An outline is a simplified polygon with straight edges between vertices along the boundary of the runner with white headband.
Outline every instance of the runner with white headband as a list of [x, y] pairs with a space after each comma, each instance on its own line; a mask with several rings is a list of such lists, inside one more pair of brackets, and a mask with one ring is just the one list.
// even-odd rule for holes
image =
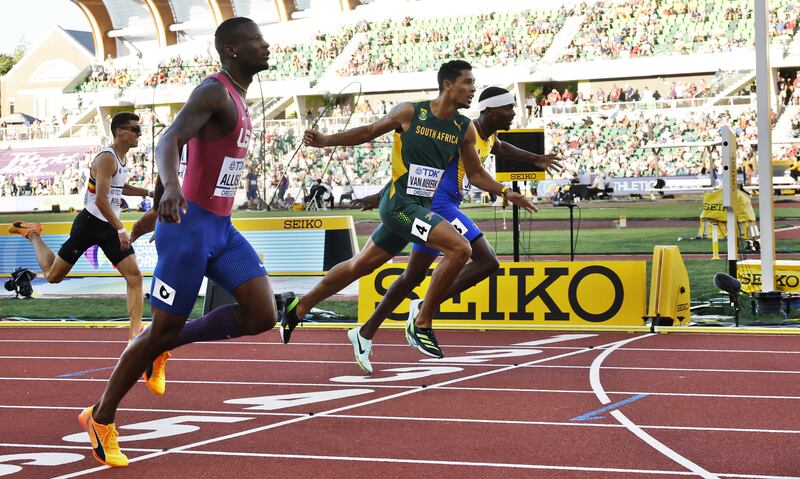
[[[478, 227], [459, 207], [465, 194], [471, 186], [466, 177], [463, 164], [459, 157], [455, 157], [446, 168], [439, 186], [434, 196], [431, 210], [450, 222], [471, 244], [472, 250], [471, 260], [460, 272], [445, 295], [446, 300], [456, 296], [491, 275], [500, 266], [495, 252]], [[550, 154], [539, 155], [518, 148], [497, 138], [496, 131], [509, 129], [515, 116], [513, 95], [503, 88], [489, 87], [483, 91], [479, 98], [480, 117], [472, 121], [477, 133], [476, 146], [482, 163], [491, 153], [519, 161], [525, 161], [547, 170], [558, 170], [561, 166], [559, 156]], [[372, 367], [369, 358], [372, 347], [372, 338], [384, 320], [424, 279], [430, 266], [439, 255], [440, 251], [414, 243], [407, 268], [392, 284], [376, 309], [365, 324], [349, 331], [348, 336], [353, 345], [356, 361], [365, 372], [372, 373]], [[376, 207], [381, 193], [360, 199], [364, 210]], [[421, 307], [421, 300], [412, 300], [407, 321], [413, 322]]]

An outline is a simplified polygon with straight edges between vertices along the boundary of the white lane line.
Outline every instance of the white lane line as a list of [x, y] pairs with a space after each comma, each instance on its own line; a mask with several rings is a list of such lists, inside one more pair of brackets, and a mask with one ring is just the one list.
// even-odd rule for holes
[[[679, 397], [690, 397], [720, 399], [796, 400], [800, 400], [800, 396], [736, 394], [644, 391], [607, 391], [608, 394], [617, 395], [633, 395], [644, 394], [650, 396]], [[327, 388], [351, 388], [354, 384], [347, 383], [307, 383], [256, 381], [224, 381], [202, 380], [169, 380], [170, 384], [178, 384], [212, 386], [281, 386]], [[441, 387], [437, 389], [470, 392], [512, 392], [529, 393], [595, 395], [593, 390], [547, 389], [503, 387], [454, 387]], [[23, 377], [0, 377], [0, 381], [69, 382], [81, 383], [86, 382], [107, 382], [108, 378], [53, 378], [43, 377], [39, 378]], [[380, 389], [413, 389], [419, 386], [409, 386], [369, 383], [369, 388]]]
[[[483, 467], [489, 467], [515, 469], [552, 470], [591, 472], [606, 472], [655, 475], [693, 476], [692, 472], [682, 471], [671, 471], [613, 468], [596, 468], [576, 466], [536, 465], [526, 464], [444, 461], [377, 457], [331, 456], [260, 453], [242, 453], [226, 451], [202, 451], [184, 450], [173, 452], [184, 455], [236, 457], [315, 460], [334, 461], [369, 462], [400, 464], [416, 464]], [[55, 450], [64, 449], [71, 450], [86, 449], [85, 446], [12, 444], [4, 444], [0, 443], [0, 447], [31, 448]], [[735, 474], [720, 474], [719, 477], [738, 479], [800, 479], [800, 476], [745, 475]], [[126, 451], [143, 452], [155, 452], [155, 449], [133, 448], [126, 448]]]
[[[630, 420], [620, 410], [615, 410], [610, 413], [617, 421], [650, 446], [671, 460], [679, 464], [695, 474], [705, 479], [718, 479], [718, 476], [710, 472], [673, 450], [650, 435]], [[604, 360], [617, 349], [631, 342], [652, 336], [653, 334], [650, 335], [638, 336], [622, 341], [616, 343], [596, 357], [592, 363], [590, 369], [590, 384], [595, 393], [602, 404], [608, 404], [612, 402], [604, 390], [600, 378], [600, 371]]]
[[[353, 386], [352, 384], [332, 383], [305, 383], [283, 382], [247, 381], [221, 381], [199, 380], [169, 380], [169, 384], [212, 385], [222, 385], [279, 386], [308, 387], [349, 388]], [[14, 377], [0, 377], [0, 381], [14, 381], [73, 382], [98, 382], [107, 383], [109, 378], [36, 378]], [[398, 389], [413, 389], [419, 386], [384, 385], [380, 384], [369, 384], [369, 388]]]
[[[714, 353], [735, 354], [739, 353], [765, 355], [800, 355], [800, 350], [764, 350], [742, 349], [714, 349], [692, 348], [643, 348], [625, 348], [625, 352], [640, 351], [644, 352], [695, 353]], [[71, 343], [84, 344], [117, 344], [122, 346], [127, 345], [127, 341], [119, 340], [55, 340], [27, 339], [0, 339], [0, 343], [19, 343], [23, 344], [32, 343], [61, 344]], [[227, 347], [245, 345], [252, 346], [283, 347], [283, 343], [254, 341], [230, 341], [200, 342], [192, 343], [193, 350], [200, 347], [217, 346]], [[515, 348], [523, 349], [528, 348], [562, 350], [580, 350], [585, 348], [579, 346], [557, 345], [549, 346], [545, 345], [541, 346], [528, 345], [523, 343], [515, 344], [493, 345], [479, 346], [483, 348], [502, 348], [506, 349]], [[351, 344], [342, 342], [332, 343], [292, 342], [293, 347], [300, 346], [317, 347], [321, 346], [342, 347], [351, 348]], [[408, 345], [404, 343], [374, 343], [373, 348], [398, 348], [407, 349]], [[447, 344], [447, 348], [475, 349], [476, 345], [462, 344]], [[598, 346], [594, 349], [599, 349], [603, 346]], [[800, 337], [797, 342], [800, 344]]]
[[[692, 475], [683, 471], [669, 471], [634, 469], [592, 467], [531, 464], [480, 462], [437, 460], [413, 459], [378, 457], [338, 456], [263, 453], [230, 453], [224, 452], [220, 455], [228, 456], [274, 458], [337, 461], [372, 462], [381, 463], [439, 465], [450, 466], [486, 467], [531, 470], [547, 470], [593, 472], [641, 474], [651, 475], [656, 474], [683, 476]], [[217, 455], [215, 451], [178, 451], [179, 453], [186, 454]]]
[[[698, 368], [633, 367], [616, 366], [608, 366], [603, 369], [610, 370], [633, 371], [705, 372], [720, 373], [743, 374], [786, 374], [793, 375], [800, 374], [800, 370], [779, 370], [775, 369], [765, 370]], [[353, 361], [302, 360], [289, 358], [279, 359], [247, 359], [203, 358], [171, 358], [169, 362], [221, 362], [244, 363], [284, 363], [291, 362], [295, 364], [343, 364], [352, 365]], [[447, 362], [447, 365], [458, 366], [468, 366], [490, 368], [500, 367], [560, 369], [574, 369], [579, 370], [590, 369], [592, 366], [572, 365], [555, 365], [496, 363]], [[119, 357], [83, 357], [61, 356], [0, 356], [0, 360], [6, 359], [13, 360], [50, 360], [65, 361], [88, 360], [118, 361]], [[372, 364], [383, 365], [414, 365], [419, 366], [420, 362], [411, 362], [373, 361]], [[588, 350], [598, 350], [605, 351], [606, 347], [596, 347]], [[584, 348], [572, 352], [583, 352]]]
[[[162, 451], [133, 458], [128, 462], [136, 462], [158, 457], [167, 454], [186, 450], [256, 433], [333, 414], [374, 404], [425, 391], [429, 389], [475, 379], [515, 369], [520, 366], [510, 366], [504, 368], [486, 371], [464, 377], [456, 378], [422, 388], [403, 391], [385, 396], [317, 413], [312, 416], [306, 416], [294, 418], [271, 424], [185, 445], [166, 451]], [[570, 352], [555, 356], [538, 359], [523, 364], [530, 365], [563, 358], [595, 350], [587, 347], [586, 349]], [[100, 466], [56, 477], [51, 479], [67, 479], [80, 476], [107, 469], [109, 466]], [[603, 345], [604, 348], [616, 344], [614, 342]]]
[[[608, 366], [603, 368], [609, 370], [632, 371], [659, 371], [682, 372], [704, 372], [742, 374], [800, 374], [800, 370], [778, 370], [774, 369], [766, 370], [725, 369], [699, 368], [677, 368], [655, 367], [635, 367], [613, 366]], [[523, 367], [535, 368], [558, 369], [575, 369], [579, 370], [590, 369], [590, 366], [551, 365], [531, 365]]]
[[[512, 344], [478, 346], [485, 348], [503, 348], [536, 349], [575, 350], [584, 349], [580, 346], [560, 345], [547, 345], [556, 343], [569, 341], [574, 344], [576, 339], [587, 339], [585, 338], [561, 338], [558, 337]], [[0, 339], [0, 343], [23, 344], [23, 345], [33, 343], [58, 345], [63, 344], [105, 344], [125, 346], [129, 343], [125, 340], [61, 340], [21, 339]], [[191, 344], [193, 349], [201, 347], [218, 346], [229, 347], [238, 345], [274, 347], [283, 348], [283, 344], [279, 342], [247, 341], [226, 340], [222, 341], [196, 342]], [[302, 346], [315, 348], [322, 347], [342, 347], [353, 348], [348, 342], [300, 342], [296, 343], [292, 342], [293, 348]], [[400, 348], [404, 349], [408, 347], [407, 343], [373, 343], [374, 347]], [[447, 343], [446, 348], [476, 349], [476, 344], [453, 344]], [[542, 343], [546, 345], [537, 347], [535, 343]], [[0, 334], [4, 330], [0, 329]]]
[[[87, 447], [85, 445], [75, 446], [63, 444], [50, 445], [36, 444], [10, 443], [0, 443], [0, 447], [18, 448], [25, 449], [39, 449], [62, 450], [81, 450], [86, 451]], [[127, 451], [150, 453], [158, 451], [161, 449], [145, 448], [126, 448]]]
[[[217, 455], [233, 455], [243, 457], [254, 457], [301, 459], [313, 459], [368, 462], [400, 463], [462, 466], [549, 470], [559, 470], [597, 472], [610, 472], [652, 475], [656, 474], [680, 476], [693, 476], [693, 473], [684, 471], [670, 471], [612, 468], [599, 468], [576, 466], [537, 465], [505, 463], [465, 462], [457, 461], [406, 459], [335, 456], [303, 455], [259, 453], [254, 454], [206, 451], [177, 451], [182, 454]], [[745, 475], [741, 474], [722, 474], [718, 476], [739, 479], [800, 479], [800, 476]]]
[[[585, 427], [618, 429], [625, 427], [619, 424], [598, 423], [520, 420], [471, 418], [399, 416], [343, 414], [331, 414], [324, 416], [329, 418], [369, 420], [460, 423], [520, 425]], [[300, 417], [309, 415], [307, 413], [249, 411], [219, 411], [213, 410], [134, 408], [118, 408], [119, 412], [134, 412], [176, 414], [250, 416]], [[679, 431], [701, 431], [708, 432], [784, 434], [793, 435], [800, 434], [800, 430], [787, 429], [737, 428], [693, 426], [638, 425], [643, 429]], [[0, 405], [0, 409], [43, 410], [54, 410], [80, 412], [85, 407], [67, 406]]]

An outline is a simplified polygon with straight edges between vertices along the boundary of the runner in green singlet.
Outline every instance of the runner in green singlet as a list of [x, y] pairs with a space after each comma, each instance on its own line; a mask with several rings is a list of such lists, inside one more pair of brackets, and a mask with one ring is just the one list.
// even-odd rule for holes
[[331, 135], [308, 129], [303, 137], [304, 144], [315, 147], [359, 145], [394, 130], [392, 158], [392, 179], [384, 190], [379, 206], [381, 222], [362, 251], [352, 258], [335, 266], [308, 294], [287, 304], [284, 310], [280, 330], [283, 342], [288, 344], [292, 332], [303, 317], [317, 304], [390, 260], [411, 241], [443, 252], [443, 259], [434, 270], [430, 286], [415, 322], [407, 325], [406, 334], [409, 344], [430, 357], [444, 357], [432, 331], [432, 316], [445, 296], [450, 285], [471, 256], [471, 245], [452, 225], [430, 209], [432, 199], [447, 165], [453, 157], [460, 155], [469, 181], [480, 189], [503, 196], [509, 201], [529, 211], [536, 209], [527, 199], [497, 182], [483, 169], [476, 148], [476, 131], [469, 119], [458, 113], [459, 109], [468, 108], [476, 91], [475, 80], [468, 62], [453, 60], [442, 65], [438, 73], [439, 94], [436, 99], [417, 103], [400, 103], [389, 114], [374, 123]]

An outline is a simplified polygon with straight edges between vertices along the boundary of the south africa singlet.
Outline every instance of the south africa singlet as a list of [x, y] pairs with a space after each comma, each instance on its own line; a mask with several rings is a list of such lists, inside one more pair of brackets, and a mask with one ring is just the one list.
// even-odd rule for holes
[[431, 202], [448, 165], [457, 155], [467, 133], [470, 119], [457, 113], [449, 120], [438, 119], [433, 113], [429, 101], [413, 103], [413, 116], [407, 131], [395, 132], [392, 153], [392, 178], [382, 196], [379, 209], [382, 223], [373, 233], [371, 238], [375, 244], [390, 253], [395, 254], [402, 250], [409, 241], [419, 244], [426, 244], [430, 231], [444, 218], [430, 211]]
[[389, 190], [389, 198], [393, 198], [396, 194], [424, 205], [430, 203], [448, 165], [452, 159], [458, 155], [459, 147], [463, 143], [469, 124], [469, 118], [457, 113], [451, 120], [441, 120], [432, 114], [429, 101], [414, 103], [414, 114], [407, 132], [395, 132], [392, 153], [392, 180]]

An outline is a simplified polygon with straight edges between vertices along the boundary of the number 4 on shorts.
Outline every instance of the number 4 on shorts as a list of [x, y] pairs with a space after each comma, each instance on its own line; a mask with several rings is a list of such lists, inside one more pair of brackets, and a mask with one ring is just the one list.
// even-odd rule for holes
[[411, 231], [413, 235], [427, 242], [428, 236], [431, 229], [431, 225], [423, 221], [418, 218], [415, 218], [412, 227]]

